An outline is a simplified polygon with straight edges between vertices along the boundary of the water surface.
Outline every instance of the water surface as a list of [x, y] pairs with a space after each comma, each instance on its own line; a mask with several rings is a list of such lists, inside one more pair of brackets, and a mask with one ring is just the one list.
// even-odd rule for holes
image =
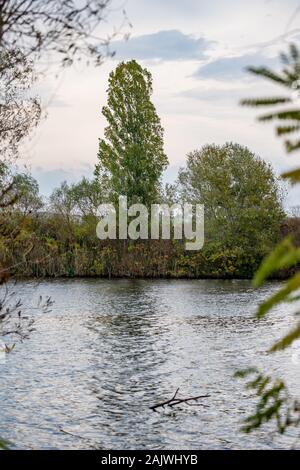
[[[282, 370], [296, 393], [300, 386], [297, 344], [287, 353], [269, 356], [264, 352], [288, 327], [286, 306], [258, 323], [253, 316], [257, 303], [279, 287], [277, 283], [271, 283], [259, 291], [253, 290], [249, 281], [177, 280], [76, 280], [46, 281], [39, 284], [28, 282], [19, 284], [18, 293], [36, 320], [36, 330], [24, 344], [19, 344], [0, 366], [0, 436], [10, 440], [17, 448], [34, 449], [80, 449], [87, 448], [110, 449], [188, 449], [289, 448], [294, 442], [294, 436], [275, 437], [266, 430], [261, 430], [250, 436], [239, 433], [240, 422], [254, 406], [241, 383], [232, 377], [236, 370], [251, 365], [260, 365], [275, 374]], [[171, 397], [179, 386], [181, 396], [209, 394], [199, 405], [154, 413], [149, 406]], [[35, 307], [39, 295], [50, 295], [56, 301], [51, 313], [43, 314]]]

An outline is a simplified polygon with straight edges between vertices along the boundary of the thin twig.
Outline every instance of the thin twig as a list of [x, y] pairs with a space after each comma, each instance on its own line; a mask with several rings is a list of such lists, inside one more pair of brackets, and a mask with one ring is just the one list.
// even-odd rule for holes
[[59, 428], [59, 431], [65, 434], [76, 438], [79, 439], [89, 442], [90, 446], [94, 448], [94, 449], [98, 449], [97, 448], [95, 445], [91, 444], [91, 440], [82, 436], [75, 434], [72, 433], [63, 429], [64, 428]]
[[205, 395], [201, 395], [193, 397], [191, 397], [183, 399], [176, 399], [176, 397], [179, 391], [179, 387], [175, 393], [173, 397], [171, 399], [161, 403], [159, 403], [149, 408], [155, 412], [156, 412], [157, 408], [168, 406], [172, 408], [173, 407], [179, 404], [184, 403], [191, 404], [188, 402], [192, 401], [196, 401], [202, 398], [207, 398], [211, 396], [207, 394]]

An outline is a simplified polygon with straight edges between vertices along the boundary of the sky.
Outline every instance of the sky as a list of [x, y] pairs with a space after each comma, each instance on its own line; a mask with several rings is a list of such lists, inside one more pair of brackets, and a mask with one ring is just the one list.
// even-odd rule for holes
[[[165, 181], [173, 182], [179, 168], [184, 166], [187, 153], [208, 143], [222, 144], [230, 140], [245, 145], [272, 165], [277, 173], [297, 165], [297, 156], [286, 156], [282, 142], [276, 138], [271, 124], [259, 124], [255, 119], [258, 112], [239, 106], [239, 99], [271, 93], [270, 85], [257, 78], [249, 76], [244, 67], [250, 65], [267, 65], [278, 68], [278, 52], [286, 49], [289, 42], [300, 38], [300, 0], [193, 0], [113, 0], [106, 23], [99, 27], [104, 36], [121, 24], [123, 7], [132, 26], [126, 23], [109, 47], [116, 53], [113, 59], [107, 59], [100, 67], [76, 65], [57, 74], [54, 67], [49, 66], [36, 87], [47, 113], [40, 126], [23, 148], [23, 161], [30, 169], [39, 182], [41, 192], [47, 195], [64, 180], [71, 182], [77, 181], [83, 176], [91, 177], [97, 158], [98, 139], [102, 137], [106, 123], [101, 113], [102, 106], [106, 104], [106, 94], [109, 74], [121, 60], [136, 59], [152, 73], [154, 90], [152, 98], [165, 130], [165, 148], [170, 164], [164, 176]], [[292, 190], [287, 197], [286, 206], [300, 205], [300, 191]], [[130, 32], [130, 39], [126, 41], [123, 36]]]

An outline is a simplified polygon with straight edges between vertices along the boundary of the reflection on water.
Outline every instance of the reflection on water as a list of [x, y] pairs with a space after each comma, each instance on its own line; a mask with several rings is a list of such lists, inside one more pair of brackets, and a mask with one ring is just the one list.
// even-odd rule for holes
[[[39, 295], [51, 295], [55, 300], [55, 306], [50, 314], [35, 313], [37, 329], [28, 340], [7, 357], [6, 363], [0, 365], [1, 388], [0, 393], [1, 414], [0, 435], [12, 441], [20, 448], [90, 448], [149, 449], [262, 448], [289, 447], [293, 441], [292, 435], [274, 439], [265, 429], [247, 437], [238, 432], [241, 420], [253, 407], [242, 385], [233, 378], [235, 370], [255, 364], [276, 372], [282, 367], [295, 392], [299, 389], [298, 365], [291, 360], [291, 351], [270, 357], [265, 352], [269, 345], [288, 327], [284, 309], [259, 322], [252, 317], [257, 303], [277, 287], [275, 283], [255, 292], [248, 281], [205, 281], [79, 280], [65, 281], [59, 280], [36, 285], [30, 282], [19, 284], [22, 297], [27, 305], [34, 304]], [[148, 408], [155, 403], [171, 397], [178, 386], [184, 396], [210, 393], [210, 397], [198, 405], [154, 413]]]

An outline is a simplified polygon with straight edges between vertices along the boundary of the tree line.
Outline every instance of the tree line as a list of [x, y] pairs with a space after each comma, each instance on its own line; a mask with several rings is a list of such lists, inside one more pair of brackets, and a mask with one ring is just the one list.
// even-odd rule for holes
[[[280, 238], [280, 231], [286, 217], [282, 205], [283, 199], [282, 188], [271, 166], [244, 146], [230, 142], [223, 145], [209, 144], [189, 153], [184, 167], [180, 169], [175, 184], [163, 184], [162, 177], [169, 161], [164, 151], [163, 129], [157, 112], [151, 100], [152, 89], [152, 78], [150, 72], [133, 60], [119, 64], [110, 74], [107, 105], [101, 110], [107, 121], [103, 138], [99, 138], [99, 150], [93, 178], [84, 178], [76, 184], [61, 183], [45, 202], [39, 193], [38, 184], [28, 172], [17, 173], [11, 164], [3, 162], [0, 170], [1, 186], [4, 192], [2, 199], [6, 201], [1, 210], [1, 217], [6, 220], [1, 238], [0, 263], [4, 266], [13, 266], [12, 273], [24, 276], [101, 276], [166, 277], [251, 277], [264, 256], [270, 252]], [[203, 204], [205, 208], [205, 246], [200, 252], [186, 253], [182, 240], [151, 240], [123, 241], [113, 240], [99, 241], [96, 236], [96, 226], [99, 219], [98, 208], [100, 204], [111, 202], [118, 204], [119, 195], [127, 196], [129, 205], [138, 202], [149, 206], [153, 203], [182, 203]], [[30, 113], [36, 113], [36, 101], [28, 103]], [[30, 127], [35, 122], [30, 119]]]

